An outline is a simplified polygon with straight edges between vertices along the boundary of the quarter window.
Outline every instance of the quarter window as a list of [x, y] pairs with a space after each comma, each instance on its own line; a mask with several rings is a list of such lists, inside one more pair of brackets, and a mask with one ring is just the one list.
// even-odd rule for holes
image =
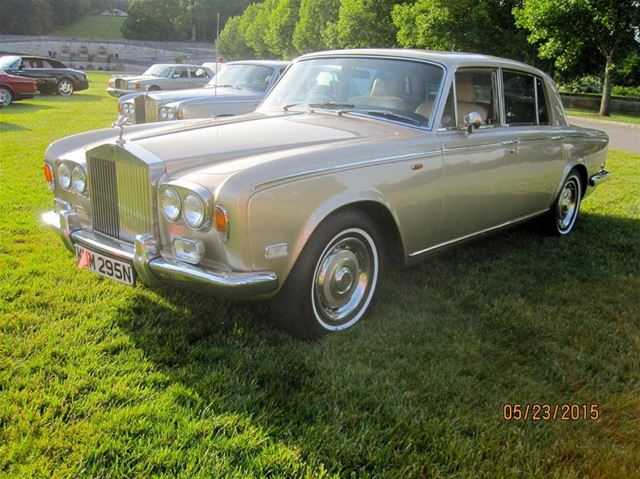
[[550, 125], [549, 116], [548, 101], [546, 95], [545, 89], [542, 80], [536, 76], [535, 80], [536, 84], [536, 94], [538, 110], [538, 125]]

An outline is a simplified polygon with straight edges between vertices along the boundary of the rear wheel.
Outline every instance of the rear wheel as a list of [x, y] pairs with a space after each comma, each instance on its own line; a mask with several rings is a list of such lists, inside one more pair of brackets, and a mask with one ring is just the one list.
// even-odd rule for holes
[[371, 305], [379, 280], [382, 257], [380, 236], [376, 226], [369, 218], [355, 211], [343, 211], [326, 220], [316, 230], [302, 252], [281, 291], [272, 303], [275, 322], [283, 329], [291, 334], [304, 339], [316, 339], [328, 333], [348, 329], [364, 317]]
[[542, 219], [543, 228], [547, 233], [558, 236], [565, 236], [570, 234], [574, 228], [579, 214], [582, 196], [582, 182], [579, 172], [574, 168], [568, 175], [563, 184], [561, 190], [551, 208]]
[[5, 87], [0, 87], [0, 108], [8, 106], [12, 103], [13, 99], [12, 91]]
[[57, 89], [58, 93], [62, 96], [70, 96], [73, 94], [74, 90], [74, 86], [73, 81], [67, 78], [63, 78], [58, 82]]

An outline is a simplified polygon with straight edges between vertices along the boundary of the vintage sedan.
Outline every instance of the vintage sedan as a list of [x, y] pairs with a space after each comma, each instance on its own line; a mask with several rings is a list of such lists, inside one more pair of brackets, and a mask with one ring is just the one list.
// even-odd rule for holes
[[254, 111], [266, 94], [270, 90], [289, 63], [282, 61], [256, 60], [247, 60], [224, 64], [217, 73], [215, 78], [202, 88], [168, 92], [152, 92], [123, 95], [118, 101], [118, 111], [128, 118], [128, 122], [134, 124], [168, 120], [231, 116]]
[[85, 73], [74, 69], [69, 68], [63, 63], [55, 59], [44, 57], [21, 55], [23, 56], [12, 55], [0, 56], [0, 69], [9, 74], [33, 79], [37, 82], [38, 90], [43, 93], [56, 93], [62, 96], [71, 96], [74, 92], [88, 89], [89, 83]]
[[132, 93], [138, 93], [146, 91], [175, 90], [194, 88], [198, 88], [204, 86], [214, 75], [213, 71], [206, 67], [198, 65], [176, 64], [155, 64], [140, 75], [130, 76], [118, 76], [110, 79], [108, 82], [107, 92], [112, 96], [117, 97]]
[[40, 92], [37, 89], [37, 84], [35, 80], [8, 74], [2, 70], [0, 70], [0, 108], [8, 106], [14, 101], [33, 98], [33, 97]]
[[296, 59], [255, 113], [230, 118], [183, 121], [90, 132], [57, 141], [46, 151], [45, 176], [55, 195], [55, 209], [44, 215], [44, 221], [58, 231], [65, 245], [76, 254], [80, 266], [129, 285], [137, 282], [195, 288], [219, 297], [271, 299], [274, 320], [292, 334], [308, 339], [351, 327], [365, 316], [371, 305], [386, 264], [410, 265], [446, 248], [536, 218], [546, 232], [562, 237], [574, 231], [582, 200], [610, 176], [605, 167], [608, 138], [603, 132], [568, 125], [554, 82], [542, 71], [515, 61], [481, 55], [403, 50], [346, 50], [310, 54]]

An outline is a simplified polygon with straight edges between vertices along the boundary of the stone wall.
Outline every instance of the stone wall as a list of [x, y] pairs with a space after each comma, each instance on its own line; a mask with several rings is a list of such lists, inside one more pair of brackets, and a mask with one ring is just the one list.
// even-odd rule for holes
[[182, 63], [189, 63], [200, 64], [204, 62], [214, 62], [216, 58], [216, 52], [214, 44], [182, 42], [157, 42], [126, 40], [92, 40], [73, 38], [40, 36], [0, 35], [0, 53], [18, 53], [54, 57], [74, 68], [94, 70], [104, 70], [134, 72], [141, 72], [154, 63], [175, 63], [177, 59], [181, 59]]
[[[572, 94], [562, 93], [561, 96], [563, 104], [565, 108], [573, 108], [590, 110], [598, 112], [599, 110], [601, 98], [599, 95], [577, 94]], [[617, 97], [611, 97], [610, 109], [612, 113], [624, 113], [640, 115], [640, 99]]]

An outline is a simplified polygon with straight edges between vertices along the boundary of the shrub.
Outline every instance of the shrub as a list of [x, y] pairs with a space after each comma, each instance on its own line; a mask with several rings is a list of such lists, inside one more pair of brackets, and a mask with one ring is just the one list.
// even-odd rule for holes
[[612, 95], [614, 96], [629, 97], [633, 97], [640, 98], [640, 86], [618, 86], [614, 85], [612, 88]]
[[559, 87], [562, 91], [572, 93], [602, 93], [602, 81], [597, 75], [587, 75], [576, 79], [568, 83], [563, 84]]

